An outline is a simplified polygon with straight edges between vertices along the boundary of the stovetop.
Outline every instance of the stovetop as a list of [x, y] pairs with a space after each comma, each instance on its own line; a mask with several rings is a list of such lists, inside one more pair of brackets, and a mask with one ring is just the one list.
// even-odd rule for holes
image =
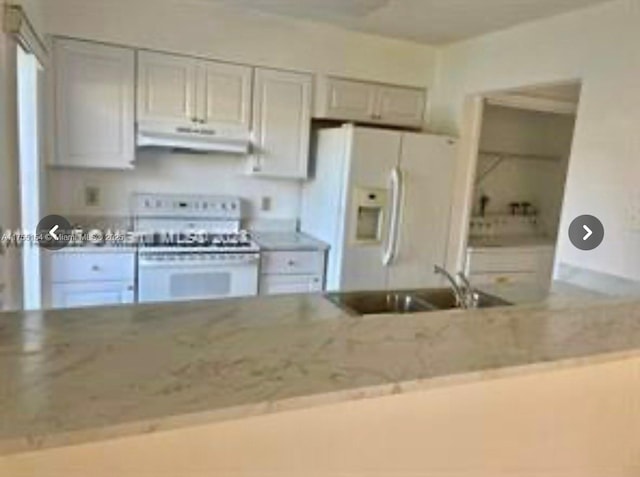
[[243, 232], [228, 234], [193, 232], [167, 233], [158, 232], [143, 234], [139, 243], [141, 248], [156, 252], [160, 251], [179, 252], [187, 251], [192, 252], [222, 253], [229, 252], [237, 253], [242, 252], [250, 253], [259, 251], [259, 246], [253, 240], [248, 232]]

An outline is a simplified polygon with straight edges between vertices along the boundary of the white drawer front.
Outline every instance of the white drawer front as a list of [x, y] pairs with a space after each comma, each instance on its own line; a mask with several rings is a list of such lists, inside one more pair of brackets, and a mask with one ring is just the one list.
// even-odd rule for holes
[[473, 286], [491, 285], [494, 286], [508, 286], [516, 284], [529, 284], [536, 285], [540, 278], [537, 272], [507, 272], [501, 273], [497, 272], [495, 273], [474, 273], [470, 274], [469, 278]]
[[260, 280], [260, 295], [312, 293], [321, 292], [323, 289], [323, 280], [321, 275], [302, 276], [296, 275], [263, 275]]
[[53, 283], [51, 292], [52, 296], [51, 304], [52, 308], [80, 308], [98, 306], [104, 306], [118, 304], [128, 304], [134, 302], [134, 287], [133, 283], [114, 281], [101, 282], [94, 281], [90, 282]]
[[321, 275], [324, 271], [324, 252], [308, 251], [276, 251], [272, 252], [266, 252], [262, 254], [261, 274], [267, 274], [304, 275]]
[[52, 281], [60, 283], [79, 281], [133, 281], [135, 273], [135, 253], [59, 253], [53, 252], [50, 265]]

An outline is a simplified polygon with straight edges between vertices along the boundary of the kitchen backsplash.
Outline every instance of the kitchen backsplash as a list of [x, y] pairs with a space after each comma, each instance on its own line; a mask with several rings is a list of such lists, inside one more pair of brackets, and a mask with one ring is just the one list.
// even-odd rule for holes
[[86, 217], [129, 217], [129, 198], [133, 192], [226, 195], [238, 196], [244, 199], [247, 207], [247, 220], [296, 220], [299, 215], [301, 185], [298, 181], [277, 180], [251, 177], [245, 174], [247, 161], [245, 157], [220, 154], [190, 154], [162, 152], [149, 150], [139, 152], [134, 170], [126, 171], [86, 170], [48, 168], [48, 182], [49, 194], [48, 213]]

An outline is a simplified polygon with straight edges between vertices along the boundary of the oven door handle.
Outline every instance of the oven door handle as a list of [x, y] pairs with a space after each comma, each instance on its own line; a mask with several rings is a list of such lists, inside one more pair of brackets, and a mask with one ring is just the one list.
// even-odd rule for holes
[[184, 270], [203, 269], [208, 268], [212, 269], [229, 268], [235, 268], [249, 266], [255, 266], [259, 261], [258, 257], [241, 261], [202, 261], [186, 262], [176, 261], [166, 262], [146, 261], [142, 258], [138, 263], [138, 267], [141, 269], [170, 269], [173, 271]]

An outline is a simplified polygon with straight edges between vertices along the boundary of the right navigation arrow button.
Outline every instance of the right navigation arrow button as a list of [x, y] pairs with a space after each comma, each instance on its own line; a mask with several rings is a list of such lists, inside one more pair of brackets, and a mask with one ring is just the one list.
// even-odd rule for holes
[[590, 215], [583, 215], [574, 219], [571, 223], [568, 232], [569, 238], [572, 244], [578, 249], [587, 251], [595, 249], [603, 242], [604, 236], [604, 228], [602, 222], [595, 217]]

